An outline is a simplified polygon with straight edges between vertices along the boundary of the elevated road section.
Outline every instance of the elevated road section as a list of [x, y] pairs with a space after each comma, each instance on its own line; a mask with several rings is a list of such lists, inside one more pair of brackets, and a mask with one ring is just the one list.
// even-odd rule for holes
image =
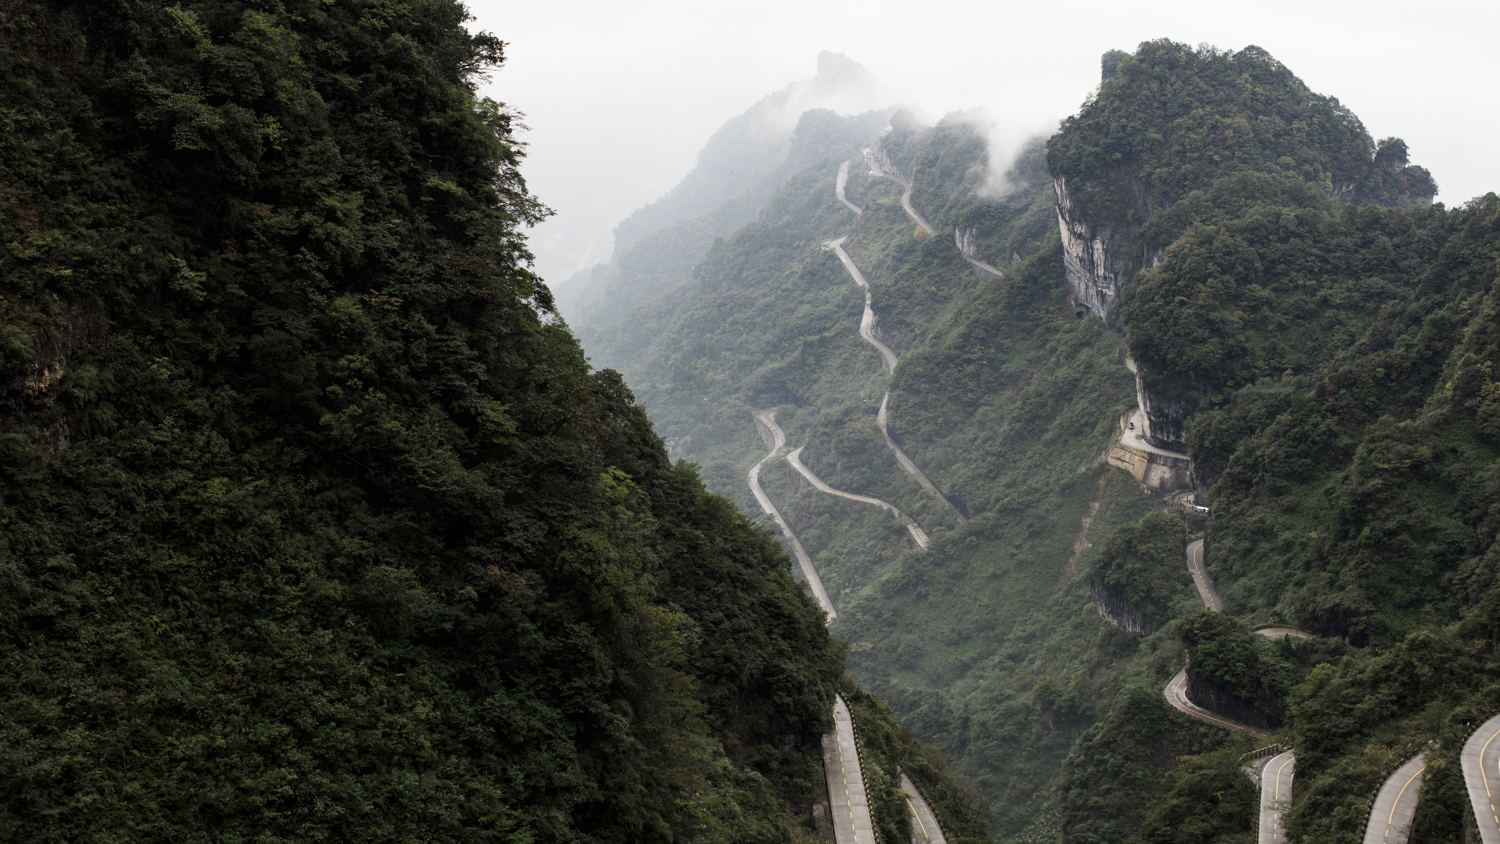
[[1426, 765], [1426, 755], [1424, 751], [1406, 762], [1386, 780], [1378, 794], [1371, 811], [1364, 838], [1364, 844], [1406, 844], [1409, 839], [1412, 820], [1415, 814], [1422, 781], [1422, 775]]
[[1483, 723], [1467, 740], [1461, 752], [1461, 766], [1482, 844], [1500, 844], [1500, 780], [1500, 715]]
[[835, 730], [823, 737], [825, 771], [830, 800], [831, 818], [836, 844], [875, 844], [875, 837], [850, 712], [843, 698], [839, 696], [835, 700], [834, 712]]
[[946, 844], [946, 839], [937, 819], [920, 792], [905, 773], [901, 774], [901, 786], [912, 814], [912, 844]]

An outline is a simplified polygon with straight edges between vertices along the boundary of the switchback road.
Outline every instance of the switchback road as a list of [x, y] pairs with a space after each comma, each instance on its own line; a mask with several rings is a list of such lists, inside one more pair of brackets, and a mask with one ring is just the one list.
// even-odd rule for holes
[[[859, 331], [860, 335], [880, 352], [887, 372], [893, 373], [898, 361], [896, 354], [873, 335], [874, 313], [871, 304], [871, 294], [868, 282], [842, 247], [843, 239], [826, 241], [822, 246], [834, 252], [853, 280], [865, 293], [865, 304]], [[966, 522], [965, 518], [892, 439], [889, 435], [886, 410], [889, 396], [888, 390], [883, 398], [877, 420], [883, 436], [902, 467], [910, 474], [929, 492], [951, 508], [960, 523]]]
[[1399, 768], [1384, 783], [1373, 806], [1364, 837], [1364, 844], [1405, 844], [1409, 839], [1411, 823], [1415, 813], [1426, 761], [1424, 752], [1414, 757]]
[[1295, 761], [1294, 752], [1288, 751], [1269, 759], [1262, 773], [1258, 828], [1258, 844], [1285, 844], [1287, 840], [1281, 820], [1291, 801]]
[[1269, 732], [1211, 713], [1188, 700], [1186, 692], [1187, 676], [1187, 669], [1185, 665], [1169, 682], [1164, 690], [1164, 697], [1173, 708], [1198, 720], [1226, 730], [1244, 732], [1258, 739], [1269, 738]]
[[831, 818], [837, 844], [876, 844], [850, 713], [844, 699], [840, 696], [835, 701], [834, 712], [835, 730], [823, 737], [825, 772], [830, 799]]
[[901, 778], [901, 786], [905, 795], [913, 817], [912, 826], [912, 844], [946, 844], [946, 840], [936, 817], [919, 791], [903, 771]]
[[824, 242], [823, 247], [834, 252], [857, 285], [864, 290], [865, 302], [859, 330], [860, 336], [880, 352], [887, 373], [893, 373], [897, 365], [897, 357], [893, 351], [873, 335], [875, 316], [873, 311], [870, 285], [841, 246], [846, 238]]
[[926, 548], [928, 541], [928, 537], [920, 526], [894, 506], [877, 498], [840, 491], [829, 486], [800, 461], [800, 453], [806, 446], [801, 446], [787, 455], [787, 460], [795, 470], [821, 491], [828, 494], [876, 506], [885, 509], [904, 522], [908, 530], [919, 547]]
[[1461, 755], [1461, 764], [1467, 789], [1480, 833], [1482, 844], [1500, 844], [1500, 784], [1500, 716], [1495, 716], [1480, 726], [1465, 743]]
[[830, 622], [837, 618], [837, 613], [830, 600], [808, 554], [761, 486], [759, 479], [759, 473], [764, 463], [776, 455], [785, 445], [784, 433], [775, 422], [774, 411], [762, 410], [754, 413], [756, 422], [766, 427], [772, 434], [774, 443], [769, 453], [750, 469], [747, 480], [754, 496], [764, 511], [774, 519], [791, 545], [804, 577], [820, 606], [827, 614]]

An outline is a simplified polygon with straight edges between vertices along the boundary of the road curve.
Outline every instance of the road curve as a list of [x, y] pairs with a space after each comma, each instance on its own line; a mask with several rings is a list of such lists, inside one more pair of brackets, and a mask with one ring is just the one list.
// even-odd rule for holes
[[843, 698], [838, 695], [834, 707], [835, 730], [823, 736], [825, 772], [830, 800], [831, 818], [837, 844], [876, 844], [849, 708]]
[[837, 175], [835, 189], [836, 195], [840, 202], [849, 208], [857, 215], [862, 215], [862, 209], [855, 205], [847, 199], [845, 192], [845, 188], [848, 176], [849, 162], [845, 161], [841, 165]]
[[1293, 751], [1286, 751], [1268, 761], [1262, 772], [1260, 804], [1258, 818], [1258, 844], [1284, 844], [1288, 841], [1281, 820], [1291, 801], [1295, 758]]
[[1206, 608], [1213, 611], [1223, 611], [1223, 605], [1205, 568], [1203, 554], [1204, 540], [1200, 539], [1186, 545], [1187, 565], [1201, 598]]
[[864, 289], [865, 303], [859, 330], [860, 336], [880, 352], [887, 373], [893, 373], [897, 365], [897, 357], [893, 351], [873, 335], [874, 320], [870, 285], [841, 246], [847, 237], [824, 242], [823, 247], [834, 251], [847, 271], [858, 286]]
[[928, 541], [927, 535], [919, 525], [894, 506], [877, 498], [840, 491], [829, 486], [800, 461], [800, 454], [805, 445], [789, 453], [786, 458], [793, 468], [822, 492], [832, 495], [876, 506], [887, 510], [905, 523], [906, 527], [919, 547], [926, 548]]
[[929, 235], [935, 234], [936, 230], [913, 207], [910, 202], [910, 198], [913, 188], [913, 183], [908, 181], [903, 183], [905, 188], [900, 200], [902, 207], [915, 223]]
[[951, 509], [960, 524], [966, 523], [967, 519], [926, 476], [894, 441], [888, 430], [887, 404], [889, 397], [889, 390], [883, 396], [877, 416], [877, 425], [889, 447], [895, 455], [902, 468], [915, 478], [921, 486]]
[[1172, 679], [1164, 689], [1164, 697], [1172, 707], [1189, 716], [1209, 724], [1226, 730], [1243, 732], [1258, 739], [1269, 738], [1269, 732], [1213, 713], [1196, 705], [1189, 700], [1186, 693], [1187, 675], [1187, 667], [1185, 665]]
[[1364, 838], [1364, 844], [1405, 844], [1409, 840], [1411, 823], [1416, 809], [1426, 760], [1424, 751], [1405, 763], [1388, 778], [1380, 790], [1371, 811]]
[[901, 778], [901, 786], [912, 814], [912, 844], [946, 844], [946, 839], [936, 817], [919, 791], [903, 771]]
[[759, 473], [764, 463], [776, 455], [785, 445], [784, 434], [774, 420], [775, 411], [761, 410], [754, 413], [756, 422], [767, 427], [773, 435], [774, 444], [770, 452], [753, 466], [748, 473], [747, 480], [754, 496], [764, 511], [774, 519], [791, 545], [802, 572], [815, 598], [828, 617], [829, 622], [838, 618], [837, 613], [832, 604], [807, 552], [761, 486], [759, 479]]
[[1483, 723], [1469, 738], [1462, 749], [1461, 763], [1466, 785], [1480, 833], [1481, 844], [1500, 844], [1500, 784], [1500, 715]]

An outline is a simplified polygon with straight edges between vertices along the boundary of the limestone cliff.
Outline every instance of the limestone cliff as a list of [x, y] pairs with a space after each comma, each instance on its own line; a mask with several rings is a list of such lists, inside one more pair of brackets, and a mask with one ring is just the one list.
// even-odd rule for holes
[[1066, 276], [1072, 302], [1079, 317], [1096, 316], [1110, 324], [1113, 309], [1124, 286], [1134, 272], [1146, 266], [1154, 266], [1162, 260], [1161, 252], [1148, 253], [1137, 245], [1136, 238], [1142, 225], [1155, 215], [1158, 205], [1145, 185], [1135, 176], [1123, 173], [1119, 176], [1129, 187], [1132, 207], [1117, 220], [1090, 219], [1083, 213], [1078, 200], [1078, 188], [1069, 184], [1064, 176], [1054, 177], [1059, 228], [1063, 245]]
[[1145, 636], [1153, 631], [1154, 627], [1148, 623], [1139, 609], [1124, 595], [1097, 581], [1090, 586], [1090, 596], [1100, 616], [1124, 632]]
[[1191, 662], [1187, 670], [1188, 685], [1187, 690], [1188, 699], [1197, 706], [1246, 724], [1265, 729], [1272, 729], [1281, 725], [1282, 718], [1279, 712], [1267, 713], [1200, 676], [1195, 676]]

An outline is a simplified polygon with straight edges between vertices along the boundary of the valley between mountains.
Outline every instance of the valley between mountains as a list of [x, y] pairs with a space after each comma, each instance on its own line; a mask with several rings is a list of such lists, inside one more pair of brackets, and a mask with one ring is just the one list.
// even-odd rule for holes
[[[569, 316], [597, 365], [620, 369], [677, 457], [696, 463], [710, 487], [773, 520], [849, 653], [850, 673], [921, 740], [938, 748], [990, 808], [996, 841], [1456, 841], [1490, 832], [1471, 777], [1493, 777], [1467, 760], [1500, 711], [1499, 594], [1489, 507], [1499, 500], [1496, 439], [1487, 431], [1497, 249], [1493, 194], [1450, 209], [1432, 202], [1437, 183], [1396, 137], [1376, 141], [1338, 101], [1312, 93], [1269, 54], [1152, 42], [1104, 57], [1102, 86], [1055, 136], [1028, 145], [1003, 173], [992, 172], [982, 125], [962, 114], [926, 126], [901, 108], [848, 117], [810, 110], [790, 137], [789, 165], [766, 173], [759, 215], [730, 232], [692, 216], [619, 249], [592, 296], [614, 305]], [[695, 260], [691, 278], [652, 272], [651, 266]]]

